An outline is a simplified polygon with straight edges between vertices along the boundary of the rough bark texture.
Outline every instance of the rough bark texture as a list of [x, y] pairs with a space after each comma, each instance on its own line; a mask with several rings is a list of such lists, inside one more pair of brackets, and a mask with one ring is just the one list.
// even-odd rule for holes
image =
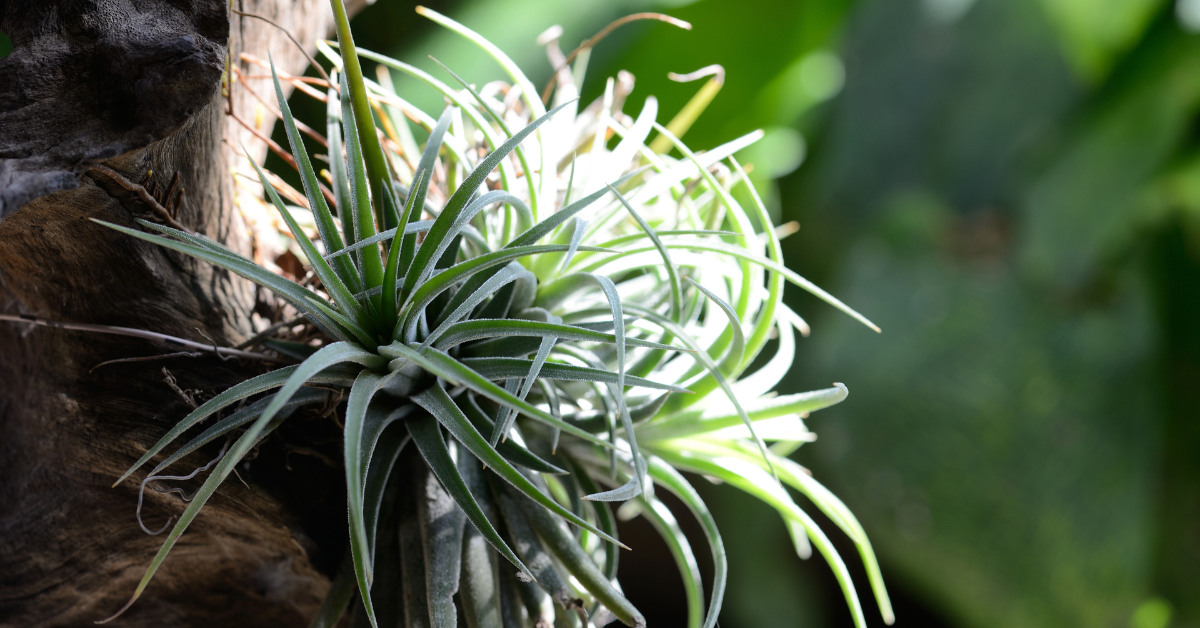
[[[306, 62], [284, 34], [262, 21], [227, 13], [228, 0], [0, 0], [0, 29], [13, 40], [14, 51], [0, 62], [0, 311], [63, 321], [129, 326], [200, 340], [197, 328], [222, 344], [237, 344], [249, 331], [256, 290], [242, 279], [95, 225], [89, 217], [125, 224], [148, 208], [106, 177], [83, 174], [99, 162], [138, 182], [152, 169], [163, 184], [177, 172], [185, 189], [179, 221], [249, 255], [249, 228], [235, 201], [234, 169], [246, 168], [232, 148], [245, 142], [260, 160], [265, 149], [228, 114], [220, 83], [229, 49], [236, 65], [244, 51], [265, 59], [270, 51], [281, 70], [300, 73]], [[119, 364], [89, 372], [99, 361], [167, 352], [141, 340], [0, 322], [0, 626], [84, 626], [111, 614], [128, 598], [163, 538], [145, 536], [134, 522], [137, 480], [110, 489], [112, 481], [189, 409], [165, 383], [161, 369], [168, 365], [184, 387], [212, 394], [262, 367], [202, 358]], [[326, 502], [300, 502], [250, 469], [248, 486], [227, 482], [193, 524], [138, 602], [114, 626], [228, 625], [299, 625], [312, 615], [329, 583], [299, 512]], [[326, 0], [234, 0], [234, 8], [273, 19], [304, 43], [329, 34], [332, 17]], [[183, 509], [178, 498], [147, 492], [147, 524], [156, 526]], [[258, 120], [269, 135], [272, 121], [248, 94], [235, 89], [231, 105], [243, 120]], [[344, 520], [344, 507], [331, 487], [332, 518]], [[193, 459], [198, 467], [214, 454], [207, 451]], [[263, 72], [242, 63], [250, 75]]]

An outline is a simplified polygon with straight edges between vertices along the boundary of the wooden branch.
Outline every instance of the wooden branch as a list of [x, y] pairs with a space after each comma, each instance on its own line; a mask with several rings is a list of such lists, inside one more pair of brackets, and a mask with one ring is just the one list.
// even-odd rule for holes
[[169, 347], [180, 347], [193, 351], [213, 353], [222, 359], [239, 358], [279, 363], [288, 363], [289, 361], [262, 354], [234, 348], [219, 347], [215, 342], [206, 344], [151, 331], [117, 326], [51, 321], [28, 315], [0, 314], [0, 321], [16, 322], [69, 330], [118, 335], [145, 339]]

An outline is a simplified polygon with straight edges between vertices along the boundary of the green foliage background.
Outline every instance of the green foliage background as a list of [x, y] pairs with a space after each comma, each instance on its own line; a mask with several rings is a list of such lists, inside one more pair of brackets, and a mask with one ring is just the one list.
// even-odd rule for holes
[[[543, 82], [551, 69], [533, 40], [546, 26], [562, 24], [567, 49], [614, 18], [638, 10], [660, 10], [693, 23], [691, 33], [653, 22], [627, 26], [605, 41], [593, 55], [585, 101], [602, 91], [602, 78], [626, 68], [638, 77], [630, 111], [648, 94], [659, 96], [664, 111], [677, 111], [700, 85], [668, 82], [666, 75], [720, 62], [728, 72], [726, 86], [686, 138], [693, 147], [708, 147], [763, 126], [768, 138], [746, 158], [779, 218], [800, 222], [801, 231], [784, 242], [788, 263], [882, 325], [878, 336], [801, 294], [788, 295], [813, 328], [781, 393], [847, 382], [850, 400], [810, 421], [821, 440], [793, 456], [830, 485], [862, 519], [884, 560], [890, 586], [899, 589], [898, 625], [1200, 627], [1200, 336], [1194, 323], [1200, 314], [1200, 39], [1180, 21], [1194, 3], [1157, 0], [705, 0], [697, 2], [522, 0], [476, 0], [433, 4], [494, 41]], [[846, 612], [821, 563], [802, 564], [790, 551], [783, 526], [765, 507], [721, 487], [710, 488], [719, 522], [730, 533], [731, 582], [722, 626], [841, 626]], [[474, 82], [495, 78], [491, 62], [417, 19], [407, 1], [381, 0], [354, 21], [360, 44], [430, 67], [429, 52]], [[436, 97], [414, 86], [411, 100], [422, 106]]]

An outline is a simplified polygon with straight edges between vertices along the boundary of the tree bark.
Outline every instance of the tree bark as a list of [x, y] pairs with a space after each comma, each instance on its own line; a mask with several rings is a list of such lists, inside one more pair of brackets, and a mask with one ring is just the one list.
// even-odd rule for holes
[[[202, 341], [202, 334], [227, 347], [249, 336], [257, 292], [250, 283], [213, 267], [101, 227], [90, 217], [126, 225], [149, 208], [110, 177], [92, 170], [99, 163], [138, 183], [151, 171], [161, 185], [178, 173], [184, 191], [178, 222], [252, 256], [251, 227], [236, 201], [240, 189], [255, 193], [231, 173], [247, 170], [238, 148], [244, 143], [260, 162], [266, 148], [226, 110], [270, 135], [273, 118], [252, 96], [235, 86], [231, 100], [221, 93], [227, 59], [248, 74], [265, 74], [241, 59], [242, 52], [264, 59], [270, 54], [281, 71], [300, 74], [307, 62], [285, 34], [266, 22], [228, 12], [228, 0], [0, 0], [0, 29], [13, 40], [13, 52], [0, 61], [0, 311], [56, 320], [140, 328]], [[110, 484], [190, 408], [164, 381], [163, 366], [175, 373], [180, 387], [211, 395], [263, 367], [206, 357], [115, 364], [91, 371], [101, 361], [169, 352], [139, 339], [0, 322], [0, 626], [84, 626], [110, 615], [128, 599], [164, 537], [146, 536], [133, 520], [140, 474], [114, 489]], [[298, 625], [312, 616], [328, 586], [327, 571], [342, 551], [319, 542], [329, 526], [345, 525], [344, 501], [333, 486], [299, 498], [280, 478], [256, 472], [250, 462], [247, 485], [232, 480], [222, 487], [185, 534], [142, 597], [114, 626]], [[267, 17], [306, 44], [331, 33], [332, 15], [326, 0], [233, 0], [234, 9]], [[144, 512], [152, 528], [184, 508], [176, 496], [147, 491]], [[185, 461], [199, 467], [215, 454], [206, 450]], [[255, 90], [267, 97], [269, 81]]]

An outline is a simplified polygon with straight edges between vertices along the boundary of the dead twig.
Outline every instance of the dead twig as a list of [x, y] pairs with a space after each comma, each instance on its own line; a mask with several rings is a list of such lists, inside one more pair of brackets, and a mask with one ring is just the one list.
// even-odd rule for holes
[[175, 352], [171, 353], [158, 355], [138, 357], [113, 359], [98, 363], [89, 370], [89, 374], [100, 368], [99, 367], [120, 363], [148, 361], [178, 357], [199, 357], [204, 354], [197, 352]]
[[[322, 85], [321, 79], [308, 78], [291, 75], [285, 72], [276, 70], [276, 74], [280, 80], [291, 83], [293, 87], [323, 102], [327, 102], [326, 96], [312, 88], [309, 84]], [[268, 70], [272, 70], [270, 63], [252, 54], [243, 52], [239, 55], [242, 61], [255, 65]], [[340, 93], [340, 87], [334, 83], [332, 87], [328, 81], [323, 81], [326, 89], [331, 88]], [[264, 80], [271, 76], [262, 76]]]
[[270, 326], [265, 330], [255, 335], [234, 347], [236, 349], [247, 349], [257, 344], [263, 340], [273, 335], [281, 329], [299, 324], [305, 321], [304, 317], [298, 317], [290, 320], [280, 322]]
[[294, 169], [299, 170], [295, 160], [290, 153], [285, 150], [268, 136], [258, 129], [245, 121], [235, 113], [228, 114], [237, 122], [250, 132], [257, 138], [267, 144], [268, 147]]
[[[208, 470], [223, 458], [228, 449], [229, 439], [227, 438], [218, 455], [207, 464], [194, 470], [189, 474], [181, 476], [168, 476], [164, 475], [152, 476], [147, 476], [142, 482], [139, 489], [136, 517], [139, 525], [145, 533], [152, 536], [160, 534], [166, 530], [174, 520], [173, 515], [158, 531], [152, 531], [146, 527], [142, 519], [141, 512], [146, 484], [152, 481], [165, 480], [187, 481], [191, 479], [200, 473]], [[178, 492], [185, 503], [190, 502], [194, 495], [188, 496], [182, 489], [176, 488], [159, 490], [155, 488], [156, 493], [171, 493]]]
[[[146, 330], [115, 326], [79, 323], [67, 323], [42, 319], [34, 316], [26, 315], [0, 314], [0, 321], [18, 322], [68, 330], [110, 334], [139, 338], [168, 346], [180, 347], [201, 352], [220, 352], [223, 356], [283, 363], [290, 362], [271, 356], [237, 349], [218, 347]], [[151, 356], [157, 358], [166, 356]], [[124, 360], [133, 360], [141, 358], [128, 359]]]
[[281, 26], [268, 18], [255, 14], [245, 12], [231, 8], [230, 11], [241, 16], [254, 18], [263, 21], [284, 33], [296, 46], [322, 78], [328, 83], [331, 79], [326, 72], [306, 50], [292, 34]]
[[583, 51], [592, 48], [616, 29], [630, 22], [648, 19], [662, 21], [689, 31], [693, 27], [687, 22], [664, 14], [652, 12], [641, 12], [622, 17], [612, 22], [574, 49], [559, 66], [554, 69], [542, 95], [542, 103], [547, 103], [558, 77], [558, 72], [565, 68]]
[[212, 343], [213, 352], [223, 361], [227, 361], [232, 358], [221, 355], [221, 349], [213, 339], [197, 327], [194, 330]]
[[180, 172], [176, 171], [165, 193], [161, 191], [154, 176], [153, 169], [147, 172], [147, 179], [142, 185], [170, 214], [173, 218], [178, 219], [179, 208], [181, 205], [183, 197], [183, 188], [179, 185], [180, 177]]
[[175, 229], [191, 234], [191, 231], [175, 220], [171, 213], [162, 205], [140, 184], [132, 182], [116, 171], [106, 166], [97, 164], [89, 168], [84, 174], [91, 176], [95, 173], [103, 175], [123, 188], [138, 195], [139, 199], [144, 203], [167, 225]]
[[168, 386], [186, 402], [191, 408], [195, 409], [197, 404], [194, 398], [194, 391], [190, 390], [184, 390], [179, 387], [172, 373], [164, 366], [161, 371], [164, 375], [164, 379]]
[[[249, 84], [245, 79], [245, 76], [238, 70], [237, 75], [238, 81], [246, 90], [252, 96], [268, 110], [273, 115], [282, 120], [282, 112], [277, 106], [269, 102], [258, 94]], [[304, 133], [324, 147], [328, 148], [328, 141], [324, 136], [300, 120], [294, 120], [297, 128], [300, 132]]]
[[[299, 173], [299, 168], [293, 156], [262, 132], [246, 122], [234, 113], [229, 113], [231, 117], [263, 142], [275, 153], [280, 157], [294, 169]], [[322, 183], [318, 182], [318, 186], [325, 200], [331, 205], [336, 206], [336, 200], [332, 192]]]
[[[279, 77], [281, 81], [291, 83], [301, 82], [314, 85], [328, 89], [330, 84], [323, 79], [312, 77], [283, 75]], [[262, 74], [242, 74], [241, 76], [248, 80], [271, 80], [274, 78], [270, 75]]]

